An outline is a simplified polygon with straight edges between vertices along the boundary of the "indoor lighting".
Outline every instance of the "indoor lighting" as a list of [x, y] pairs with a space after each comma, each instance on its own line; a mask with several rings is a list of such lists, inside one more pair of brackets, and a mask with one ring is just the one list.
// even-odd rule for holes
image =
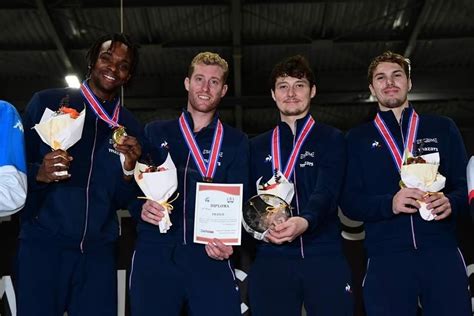
[[68, 75], [64, 77], [69, 87], [74, 88], [80, 88], [80, 82], [77, 76], [75, 75]]

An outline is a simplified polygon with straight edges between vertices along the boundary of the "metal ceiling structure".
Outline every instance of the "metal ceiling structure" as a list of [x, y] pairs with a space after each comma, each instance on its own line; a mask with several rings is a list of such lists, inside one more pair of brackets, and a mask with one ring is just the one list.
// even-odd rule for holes
[[[208, 49], [220, 54], [230, 63], [229, 91], [223, 102], [221, 113], [222, 118], [252, 135], [270, 128], [278, 118], [266, 81], [274, 64], [283, 58], [298, 53], [306, 56], [316, 71], [318, 94], [314, 100], [313, 111], [317, 118], [345, 130], [371, 117], [374, 107], [369, 98], [366, 76], [367, 66], [372, 58], [388, 49], [407, 55], [412, 61], [413, 88], [410, 98], [422, 112], [431, 112], [452, 116], [460, 127], [470, 151], [474, 152], [474, 21], [474, 0], [445, 1], [439, 0], [362, 0], [308, 1], [258, 0], [184, 1], [123, 0], [124, 30], [140, 43], [140, 65], [132, 84], [125, 91], [125, 105], [143, 121], [175, 117], [187, 101], [183, 83], [189, 62], [196, 53]], [[64, 75], [73, 72], [83, 76], [86, 70], [85, 53], [94, 39], [107, 32], [120, 31], [120, 0], [1, 0], [0, 5], [0, 98], [8, 100], [22, 110], [35, 91], [47, 88], [65, 86]]]

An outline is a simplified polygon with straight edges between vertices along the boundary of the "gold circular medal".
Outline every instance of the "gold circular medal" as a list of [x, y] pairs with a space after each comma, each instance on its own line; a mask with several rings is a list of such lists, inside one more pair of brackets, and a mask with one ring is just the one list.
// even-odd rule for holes
[[121, 140], [123, 136], [127, 136], [127, 134], [124, 127], [122, 126], [120, 126], [114, 130], [112, 136], [113, 141], [117, 144], [121, 144], [122, 140]]

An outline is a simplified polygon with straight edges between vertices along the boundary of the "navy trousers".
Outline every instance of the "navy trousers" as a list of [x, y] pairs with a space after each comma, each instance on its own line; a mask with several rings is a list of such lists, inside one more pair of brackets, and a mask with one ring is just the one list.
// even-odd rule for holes
[[380, 315], [389, 316], [412, 316], [417, 315], [418, 305], [422, 308], [424, 316], [472, 316], [468, 279], [462, 255], [457, 248], [447, 249], [413, 250], [377, 256], [368, 259], [367, 270], [363, 285], [364, 302], [366, 310], [368, 316], [376, 316]]
[[308, 316], [353, 316], [353, 297], [351, 287], [351, 274], [345, 258], [341, 255], [333, 255], [304, 258], [291, 258], [283, 257], [258, 255], [250, 270], [249, 279], [250, 308], [252, 315], [259, 316], [301, 316], [303, 303]]
[[15, 282], [18, 316], [63, 316], [66, 310], [69, 316], [117, 316], [117, 276], [115, 243], [82, 253], [79, 248], [68, 248], [50, 242], [21, 240], [19, 246], [17, 268]]
[[186, 308], [188, 316], [240, 316], [240, 295], [233, 269], [229, 260], [222, 261], [211, 259], [206, 253], [203, 245], [192, 244], [188, 245], [175, 245], [146, 243], [138, 241], [133, 258], [130, 279], [130, 292], [132, 316], [151, 316], [156, 315], [179, 316], [182, 309]]

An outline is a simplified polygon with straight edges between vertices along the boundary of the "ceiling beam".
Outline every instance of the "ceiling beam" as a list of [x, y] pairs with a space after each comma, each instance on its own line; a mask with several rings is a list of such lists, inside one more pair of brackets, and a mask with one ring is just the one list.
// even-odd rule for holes
[[[145, 43], [139, 45], [144, 49], [181, 49], [194, 48], [198, 49], [202, 48], [231, 49], [233, 48], [233, 43], [208, 42], [204, 42], [191, 43], [187, 43], [149, 44]], [[315, 44], [319, 45], [324, 41], [307, 42], [287, 41], [272, 39], [274, 40], [269, 40], [252, 43], [245, 43], [241, 44], [241, 48], [248, 47], [262, 47], [266, 46], [273, 47], [288, 47], [292, 46], [296, 47], [301, 46], [315, 45]], [[57, 51], [57, 46], [45, 45], [44, 46], [34, 45], [29, 46], [21, 45], [21, 47], [9, 44], [4, 46], [0, 45], [0, 51], [4, 52], [13, 53], [42, 52], [53, 51]], [[474, 37], [470, 36], [463, 37], [435, 38], [417, 38], [415, 42], [429, 42], [433, 44], [443, 44], [456, 45], [456, 43], [474, 42]], [[352, 40], [330, 41], [332, 46], [342, 45], [340, 44], [368, 45], [378, 43], [382, 43], [386, 45], [394, 45], [403, 43], [403, 40], [387, 40], [362, 39], [358, 40]], [[73, 51], [87, 50], [89, 47], [83, 47], [71, 49]]]
[[[242, 95], [242, 63], [241, 65], [242, 57], [242, 45], [241, 41], [242, 35], [241, 28], [242, 30], [242, 5], [241, 0], [231, 0], [231, 27], [232, 31], [233, 63], [234, 85], [234, 93], [235, 97], [240, 98]], [[235, 123], [236, 127], [241, 129], [243, 124], [242, 105], [239, 103], [235, 103]]]
[[404, 51], [404, 56], [408, 58], [410, 57], [417, 43], [417, 39], [420, 33], [421, 29], [425, 23], [427, 19], [430, 7], [431, 7], [431, 1], [429, 0], [422, 0], [422, 5], [421, 9], [416, 17], [416, 21], [412, 31], [409, 37], [406, 47]]
[[43, 1], [44, 0], [36, 0], [36, 4], [38, 8], [40, 14], [43, 18], [44, 23], [45, 23], [48, 30], [48, 33], [51, 37], [62, 60], [67, 72], [74, 72], [74, 67], [71, 60], [66, 51], [63, 43], [56, 28], [55, 27], [52, 18]]
[[[153, 0], [135, 0], [131, 1], [124, 1], [124, 8], [151, 8], [193, 6], [207, 6], [211, 5], [216, 6], [228, 6], [229, 2], [228, 0], [202, 0], [198, 1], [194, 0], [182, 0], [178, 1], [174, 0], [163, 0], [159, 1]], [[103, 0], [99, 1], [95, 0], [66, 0], [60, 2], [55, 8], [59, 9], [64, 8], [99, 9], [118, 8], [118, 0]], [[2, 1], [0, 5], [0, 10], [5, 10], [10, 9], [17, 10], [34, 8], [29, 2], [25, 1], [6, 2]], [[296, 0], [291, 2], [291, 4], [320, 3], [346, 3], [361, 2], [360, 0], [334, 0], [330, 1], [326, 0]], [[261, 4], [265, 5], [280, 4], [288, 4], [289, 0], [246, 0], [244, 5], [251, 4]], [[376, 0], [366, 0], [362, 2], [372, 3], [376, 3]]]

